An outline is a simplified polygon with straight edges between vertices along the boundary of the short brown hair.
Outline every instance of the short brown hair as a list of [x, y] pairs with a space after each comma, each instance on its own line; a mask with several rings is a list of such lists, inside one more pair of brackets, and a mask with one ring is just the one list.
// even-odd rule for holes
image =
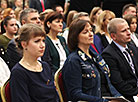
[[125, 14], [123, 13], [129, 9], [129, 7], [133, 7], [136, 8], [136, 5], [134, 4], [127, 4], [123, 7], [122, 11], [122, 15]]
[[44, 21], [44, 26], [46, 33], [47, 34], [48, 34], [50, 29], [47, 25], [47, 21], [48, 22], [52, 23], [53, 20], [58, 19], [64, 19], [63, 15], [57, 12], [50, 12], [47, 16]]
[[37, 13], [39, 12], [35, 9], [31, 8], [26, 8], [28, 9], [25, 9], [21, 12], [20, 17], [20, 22], [22, 25], [22, 20], [28, 21], [27, 20], [27, 19], [30, 13]]

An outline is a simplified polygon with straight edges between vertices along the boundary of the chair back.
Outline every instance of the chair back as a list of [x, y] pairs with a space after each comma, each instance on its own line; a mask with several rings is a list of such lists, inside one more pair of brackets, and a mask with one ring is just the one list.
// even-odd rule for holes
[[68, 102], [67, 99], [66, 95], [63, 84], [62, 72], [62, 68], [59, 68], [55, 74], [55, 83], [56, 87], [60, 100], [60, 102]]
[[11, 96], [10, 91], [9, 78], [1, 88], [1, 94], [2, 102], [11, 102]]

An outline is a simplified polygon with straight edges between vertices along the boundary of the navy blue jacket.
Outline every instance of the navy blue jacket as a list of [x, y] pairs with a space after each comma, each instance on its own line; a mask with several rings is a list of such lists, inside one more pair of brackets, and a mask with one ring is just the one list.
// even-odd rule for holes
[[11, 102], [57, 102], [58, 100], [58, 98], [55, 86], [54, 85], [53, 77], [51, 73], [51, 69], [49, 65], [45, 62], [41, 62], [42, 64], [43, 70], [40, 72], [34, 72], [27, 69], [22, 66], [21, 64], [17, 63], [13, 68], [11, 72], [10, 82], [11, 98]]
[[62, 70], [64, 86], [65, 86], [65, 91], [67, 94], [67, 99], [72, 101], [75, 102], [79, 101], [79, 100], [91, 102], [108, 102], [108, 100], [103, 99], [101, 95], [101, 83], [100, 74], [95, 65], [97, 64], [100, 69], [105, 73], [105, 76], [107, 80], [109, 89], [112, 96], [116, 97], [121, 96], [119, 92], [111, 85], [109, 78], [110, 75], [108, 66], [107, 65], [100, 55], [97, 55], [90, 51], [90, 53], [92, 57], [92, 59], [91, 59], [83, 52], [79, 49], [75, 50], [77, 51], [71, 53], [68, 57], [64, 65]]

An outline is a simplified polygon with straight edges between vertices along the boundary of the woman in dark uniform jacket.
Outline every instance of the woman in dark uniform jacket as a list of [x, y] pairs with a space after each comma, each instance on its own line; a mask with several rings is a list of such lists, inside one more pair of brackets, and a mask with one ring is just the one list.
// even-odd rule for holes
[[100, 56], [93, 52], [89, 50], [89, 47], [92, 42], [93, 44], [93, 37], [92, 26], [90, 22], [85, 20], [81, 20], [77, 19], [71, 25], [69, 29], [68, 46], [71, 53], [66, 60], [62, 70], [63, 78], [63, 82], [65, 87], [65, 91], [67, 94], [67, 100], [69, 101], [76, 102], [82, 100], [80, 101], [97, 102], [108, 102], [110, 101], [101, 97], [105, 96], [119, 97], [121, 96], [119, 92], [114, 88], [110, 82], [109, 77], [110, 75], [108, 67], [105, 62]]
[[49, 13], [46, 18], [44, 22], [45, 32], [46, 30], [47, 35], [45, 43], [46, 43], [46, 47], [45, 52], [42, 58], [42, 60], [43, 60], [49, 63], [52, 69], [53, 75], [57, 70], [57, 69], [62, 67], [64, 63], [65, 60], [69, 53], [64, 37], [60, 36], [58, 36], [58, 33], [62, 32], [63, 24], [62, 25], [63, 20], [63, 16], [60, 13], [56, 12], [51, 12], [53, 13]]

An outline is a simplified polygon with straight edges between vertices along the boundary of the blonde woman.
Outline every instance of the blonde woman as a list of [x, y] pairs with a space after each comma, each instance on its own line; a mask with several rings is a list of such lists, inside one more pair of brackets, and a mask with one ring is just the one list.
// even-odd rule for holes
[[46, 41], [46, 49], [44, 54], [42, 58], [42, 60], [43, 60], [49, 63], [51, 66], [53, 74], [54, 76], [54, 73], [58, 70], [56, 69], [62, 68], [63, 65], [69, 53], [64, 37], [58, 35], [58, 33], [62, 32], [63, 25], [62, 21], [63, 23], [63, 18], [62, 14], [61, 14], [57, 12], [52, 12], [48, 14], [44, 22], [44, 27], [47, 34]]
[[107, 10], [105, 10], [98, 16], [97, 23], [95, 33], [96, 34], [94, 39], [94, 43], [96, 47], [100, 53], [102, 52], [104, 48], [106, 48], [109, 43], [111, 43], [112, 40], [107, 30], [107, 26], [111, 19], [115, 18], [115, 14], [111, 11]]

